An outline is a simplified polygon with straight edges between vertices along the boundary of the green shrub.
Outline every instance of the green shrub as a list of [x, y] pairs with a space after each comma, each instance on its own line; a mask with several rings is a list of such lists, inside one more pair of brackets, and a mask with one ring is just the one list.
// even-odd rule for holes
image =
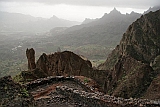
[[88, 83], [89, 81], [86, 77], [84, 80], [84, 83]]
[[22, 97], [29, 97], [29, 94], [27, 90], [25, 89], [27, 88], [23, 88], [22, 90], [21, 88], [21, 93]]

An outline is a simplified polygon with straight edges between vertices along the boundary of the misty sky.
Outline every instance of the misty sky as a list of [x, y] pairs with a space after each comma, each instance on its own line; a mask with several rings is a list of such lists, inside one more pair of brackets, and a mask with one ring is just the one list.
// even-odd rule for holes
[[86, 18], [98, 18], [103, 16], [105, 14], [103, 13], [108, 13], [115, 7], [124, 14], [126, 13], [130, 13], [132, 11], [142, 13], [148, 9], [150, 7], [156, 6], [160, 6], [160, 0], [0, 0], [0, 11], [4, 11], [17, 13], [21, 13], [30, 15], [38, 17], [50, 18], [51, 17], [54, 15], [60, 18], [61, 18], [74, 21], [82, 21]]

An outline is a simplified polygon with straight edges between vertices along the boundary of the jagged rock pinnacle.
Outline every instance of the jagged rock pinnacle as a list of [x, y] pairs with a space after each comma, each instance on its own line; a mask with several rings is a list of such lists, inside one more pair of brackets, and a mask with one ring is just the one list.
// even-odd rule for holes
[[35, 59], [35, 52], [33, 48], [29, 49], [27, 47], [26, 54], [28, 61], [28, 70], [31, 70], [36, 68]]

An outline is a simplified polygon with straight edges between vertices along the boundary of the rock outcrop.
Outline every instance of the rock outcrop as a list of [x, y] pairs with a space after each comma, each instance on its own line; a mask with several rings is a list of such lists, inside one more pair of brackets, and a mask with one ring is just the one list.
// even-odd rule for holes
[[43, 78], [49, 76], [78, 76], [82, 75], [83, 76], [90, 77], [91, 74], [95, 74], [95, 73], [91, 71], [93, 71], [91, 62], [90, 61], [86, 59], [81, 57], [82, 56], [77, 55], [72, 52], [68, 51], [60, 52], [56, 52], [53, 54], [46, 55], [45, 53], [42, 54], [37, 61], [35, 65], [35, 55], [34, 57], [35, 52], [33, 48], [29, 49], [27, 49], [26, 53], [28, 60], [28, 71], [23, 71], [18, 75], [14, 78], [15, 80], [23, 83], [24, 82], [31, 81], [36, 79]]
[[29, 107], [34, 105], [34, 101], [33, 98], [27, 90], [19, 84], [15, 83], [12, 79], [11, 76], [5, 76], [7, 77], [0, 78], [0, 106], [3, 107]]
[[26, 54], [28, 61], [28, 70], [31, 70], [36, 68], [35, 59], [35, 52], [33, 48], [29, 49], [27, 47]]
[[53, 54], [47, 55], [45, 53], [41, 55], [36, 64], [36, 67], [42, 70], [49, 76], [53, 76], [64, 75], [64, 76], [71, 75], [87, 75], [88, 72], [92, 70], [92, 65], [90, 61], [82, 59], [81, 57], [77, 55], [72, 52], [68, 51], [63, 51], [65, 52], [57, 52]]
[[14, 80], [18, 82], [23, 83], [29, 82], [37, 79], [46, 77], [51, 76], [84, 76], [90, 78], [94, 80], [99, 84], [100, 90], [101, 91], [105, 90], [106, 80], [108, 74], [109, 73], [103, 70], [97, 70], [92, 68], [92, 65], [90, 61], [86, 58], [82, 56], [77, 55], [72, 52], [68, 51], [63, 51], [65, 52], [56, 52], [53, 54], [46, 55], [44, 52], [39, 58], [36, 63], [36, 68], [31, 70], [26, 71], [22, 71], [21, 73], [16, 76], [15, 76]]
[[140, 97], [144, 95], [147, 89], [151, 83], [154, 77], [156, 77], [158, 73], [154, 71], [151, 65], [153, 64], [155, 58], [159, 55], [160, 55], [160, 10], [159, 10], [155, 12], [151, 12], [145, 15], [143, 15], [138, 19], [130, 25], [119, 44], [112, 52], [108, 57], [105, 63], [101, 64], [98, 68], [101, 70], [110, 70], [109, 74], [106, 80], [106, 92], [111, 94], [115, 96], [118, 96], [126, 98], [133, 97]]

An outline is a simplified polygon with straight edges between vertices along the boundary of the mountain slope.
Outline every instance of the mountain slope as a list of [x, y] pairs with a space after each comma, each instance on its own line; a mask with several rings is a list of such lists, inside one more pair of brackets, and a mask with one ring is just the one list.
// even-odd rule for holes
[[160, 46], [160, 42], [159, 44], [160, 39], [159, 34], [160, 36], [160, 30], [159, 25], [160, 27], [159, 16], [159, 11], [155, 12], [157, 13], [150, 12], [150, 14], [144, 15], [139, 19], [131, 25], [129, 27], [121, 40], [119, 46], [118, 44], [115, 50], [113, 50], [113, 51], [108, 58], [110, 58], [114, 55], [117, 54], [115, 55], [125, 56], [129, 55], [137, 60], [145, 62], [149, 64], [152, 60], [153, 61], [156, 56], [160, 54], [160, 50], [159, 52]]
[[87, 24], [92, 22], [99, 19], [91, 19], [87, 18], [81, 23], [83, 24]]
[[150, 11], [154, 12], [160, 9], [160, 6], [153, 6], [155, 7], [151, 7], [146, 11], [143, 13], [146, 14], [150, 12]]
[[[110, 41], [114, 41], [113, 42], [112, 44], [116, 45], [118, 41], [120, 41], [121, 36], [125, 30], [126, 30], [130, 23], [131, 23], [136, 20], [136, 19], [140, 17], [140, 14], [132, 12], [131, 14], [125, 14], [127, 15], [122, 14], [114, 8], [109, 14], [105, 14], [102, 18], [98, 19], [87, 24], [84, 24], [71, 27], [67, 29], [61, 34], [57, 35], [58, 39], [53, 42], [60, 41], [66, 41], [65, 43], [63, 42], [65, 45], [70, 45], [72, 44], [77, 45], [94, 44], [107, 45], [111, 43]], [[52, 32], [52, 36], [54, 36], [54, 32]], [[55, 40], [55, 37], [54, 38]]]
[[74, 25], [79, 24], [78, 22], [70, 21], [62, 19], [60, 19], [53, 15], [54, 16], [49, 19], [39, 18], [33, 17], [29, 15], [26, 15], [18, 13], [14, 13], [0, 12], [0, 25], [1, 23], [0, 31], [3, 32], [11, 31], [14, 32], [20, 31], [25, 32], [46, 32], [53, 28], [58, 27], [70, 27]]
[[[70, 50], [80, 54], [82, 54], [87, 57], [92, 59], [95, 58], [96, 54], [93, 53], [95, 52], [89, 53], [93, 50], [91, 50], [92, 47], [90, 46], [97, 47], [96, 50], [94, 47], [93, 51], [98, 50], [100, 45], [102, 48], [103, 46], [103, 50], [99, 50], [99, 54], [98, 52], [97, 56], [102, 56], [102, 58], [105, 58], [108, 53], [109, 51], [110, 53], [110, 49], [116, 46], [120, 40], [124, 31], [125, 31], [130, 24], [138, 18], [140, 17], [140, 14], [132, 12], [131, 14], [122, 14], [117, 10], [115, 8], [108, 14], [103, 14], [105, 15], [101, 18], [100, 19], [92, 20], [92, 22], [86, 24], [76, 25], [78, 26], [73, 26], [57, 34], [57, 32], [51, 32], [51, 37], [46, 40], [51, 41], [56, 45], [58, 45], [65, 49], [63, 50], [68, 50], [68, 48], [64, 48], [67, 46], [68, 47], [74, 47], [74, 49], [69, 48], [69, 51]], [[104, 50], [108, 49], [102, 55], [101, 51], [105, 51]], [[82, 46], [87, 48], [83, 49], [81, 48]]]
[[117, 46], [108, 57], [105, 63], [101, 64], [98, 68], [102, 70], [110, 70], [108, 77], [106, 81], [107, 83], [106, 87], [106, 91], [116, 96], [119, 96], [127, 98], [132, 97], [139, 97], [144, 96], [144, 95], [146, 91], [153, 79], [157, 76], [157, 72], [152, 69], [155, 69], [150, 66], [154, 60], [160, 53], [159, 48], [160, 50], [160, 43], [159, 45], [160, 37], [160, 10], [159, 10], [155, 12], [151, 12], [147, 14], [142, 16], [130, 25], [126, 32], [123, 36], [121, 40], [119, 45], [117, 45]]

